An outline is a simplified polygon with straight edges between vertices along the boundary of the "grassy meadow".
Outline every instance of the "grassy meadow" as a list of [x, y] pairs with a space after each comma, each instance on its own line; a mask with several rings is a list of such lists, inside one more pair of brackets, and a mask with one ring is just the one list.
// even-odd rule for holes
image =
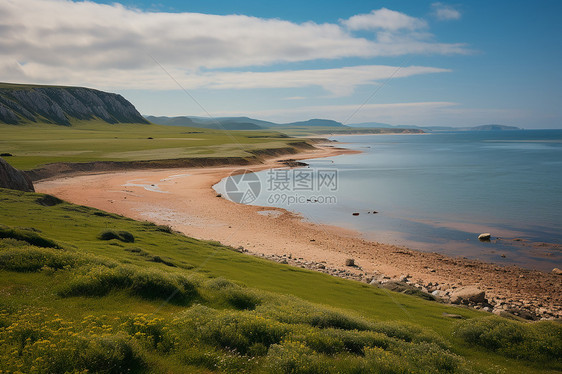
[[251, 152], [256, 150], [288, 147], [296, 139], [291, 139], [280, 133], [272, 131], [224, 131], [185, 127], [164, 126], [149, 124], [109, 124], [102, 121], [85, 121], [74, 123], [72, 127], [68, 127], [39, 123], [20, 125], [12, 125], [0, 124], [0, 154], [8, 153], [14, 156], [4, 158], [13, 166], [23, 170], [29, 170], [45, 164], [60, 162], [127, 161], [152, 160], [210, 157], [247, 157], [252, 156]]
[[[239, 253], [218, 243], [195, 240], [173, 232], [169, 227], [133, 220], [91, 208], [70, 204], [45, 195], [0, 189], [0, 369], [2, 373], [125, 373], [205, 373], [216, 372], [239, 373], [528, 373], [555, 372], [562, 369], [562, 326], [553, 322], [523, 323], [498, 318], [482, 312], [440, 304], [303, 269], [267, 261]], [[462, 320], [443, 317], [443, 312], [463, 315]]]

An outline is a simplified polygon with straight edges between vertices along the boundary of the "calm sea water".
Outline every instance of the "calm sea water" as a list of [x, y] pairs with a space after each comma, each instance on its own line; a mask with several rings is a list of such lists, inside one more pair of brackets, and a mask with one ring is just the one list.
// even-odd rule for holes
[[[258, 196], [251, 204], [281, 207], [300, 213], [309, 221], [331, 224], [360, 231], [368, 239], [405, 246], [415, 249], [546, 270], [562, 266], [562, 250], [539, 243], [562, 244], [562, 130], [526, 130], [520, 131], [434, 133], [425, 135], [390, 135], [333, 137], [341, 146], [362, 151], [361, 154], [340, 156], [329, 159], [308, 160], [309, 168], [295, 169], [281, 176], [279, 171], [263, 171], [255, 174], [259, 179], [261, 188]], [[491, 243], [480, 243], [476, 237], [482, 232], [489, 232], [494, 236]], [[225, 181], [215, 187], [224, 193]], [[297, 170], [304, 170], [304, 176], [295, 174]]]

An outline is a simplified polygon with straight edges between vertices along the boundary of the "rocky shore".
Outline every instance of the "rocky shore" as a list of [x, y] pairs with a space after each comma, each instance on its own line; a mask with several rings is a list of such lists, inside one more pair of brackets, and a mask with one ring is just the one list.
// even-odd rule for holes
[[[484, 289], [474, 285], [464, 285], [460, 283], [444, 283], [432, 282], [424, 283], [422, 279], [415, 279], [408, 274], [392, 277], [376, 271], [369, 273], [363, 270], [361, 266], [355, 265], [352, 259], [347, 260], [343, 267], [329, 267], [325, 261], [318, 262], [308, 261], [301, 257], [293, 257], [292, 254], [287, 255], [267, 254], [251, 252], [241, 246], [235, 249], [239, 252], [267, 259], [276, 262], [319, 272], [346, 279], [367, 283], [373, 286], [413, 295], [429, 300], [468, 307], [513, 319], [534, 321], [541, 320], [555, 320], [562, 319], [562, 308], [544, 305], [536, 300], [527, 300], [507, 298], [496, 295], [493, 291]], [[457, 315], [451, 315], [452, 319]]]

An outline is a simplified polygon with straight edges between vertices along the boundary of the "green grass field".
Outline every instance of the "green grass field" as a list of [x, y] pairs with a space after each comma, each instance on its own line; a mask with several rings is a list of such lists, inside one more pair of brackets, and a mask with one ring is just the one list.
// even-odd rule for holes
[[12, 166], [24, 170], [29, 170], [44, 164], [59, 162], [124, 161], [153, 160], [208, 157], [251, 157], [251, 151], [258, 149], [283, 148], [295, 140], [273, 131], [220, 131], [186, 127], [134, 124], [117, 124], [113, 125], [100, 121], [86, 121], [81, 123], [74, 123], [72, 127], [44, 124], [10, 125], [0, 124], [0, 154], [9, 153], [14, 156], [5, 158]]
[[[36, 194], [0, 189], [0, 369], [2, 373], [62, 373], [66, 372], [137, 373], [229, 372], [234, 373], [528, 373], [555, 372], [562, 369], [562, 326], [553, 322], [525, 323], [510, 321], [472, 310], [453, 307], [286, 265], [279, 264], [242, 254], [216, 243], [196, 240], [174, 233], [167, 227], [141, 222]], [[443, 317], [443, 312], [459, 314], [466, 318], [461, 321]]]

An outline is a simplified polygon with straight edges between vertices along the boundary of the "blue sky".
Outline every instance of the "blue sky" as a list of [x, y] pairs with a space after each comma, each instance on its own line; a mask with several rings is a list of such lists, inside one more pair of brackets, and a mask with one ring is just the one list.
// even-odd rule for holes
[[[143, 1], [135, 0], [84, 2], [65, 0], [3, 0], [0, 5], [0, 81], [80, 85], [121, 93], [145, 115], [184, 115], [247, 116], [281, 122], [314, 118], [329, 118], [346, 123], [381, 122], [397, 125], [421, 125], [462, 126], [495, 123], [532, 128], [562, 128], [562, 76], [562, 27], [558, 21], [562, 8], [562, 1], [497, 1], [441, 2], [416, 0], [404, 1], [274, 1]], [[196, 99], [197, 103], [181, 90], [180, 85]]]

